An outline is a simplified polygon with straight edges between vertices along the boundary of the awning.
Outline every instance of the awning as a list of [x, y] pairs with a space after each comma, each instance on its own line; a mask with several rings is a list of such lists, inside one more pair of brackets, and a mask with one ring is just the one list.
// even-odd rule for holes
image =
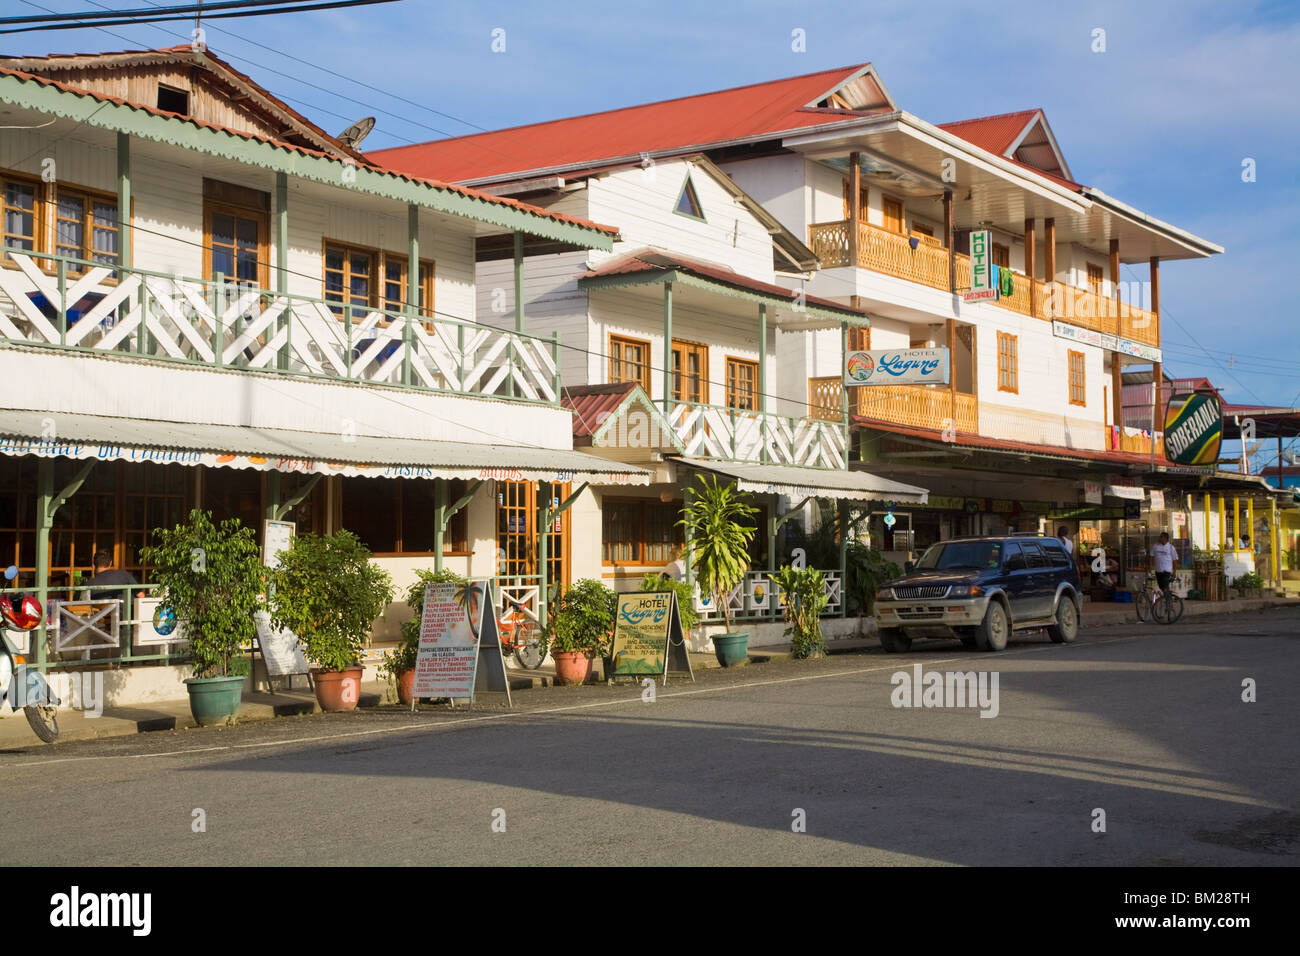
[[739, 491], [755, 493], [770, 493], [795, 497], [812, 497], [858, 501], [876, 500], [916, 504], [926, 504], [929, 492], [923, 488], [879, 477], [863, 471], [844, 471], [815, 469], [795, 466], [724, 462], [679, 457], [678, 463], [698, 470], [707, 471], [735, 480]]
[[67, 457], [72, 459], [166, 463], [356, 477], [585, 481], [600, 485], [642, 485], [650, 483], [647, 470], [570, 450], [256, 428], [225, 425], [165, 422], [102, 416], [26, 411], [0, 411], [0, 454], [11, 456]]

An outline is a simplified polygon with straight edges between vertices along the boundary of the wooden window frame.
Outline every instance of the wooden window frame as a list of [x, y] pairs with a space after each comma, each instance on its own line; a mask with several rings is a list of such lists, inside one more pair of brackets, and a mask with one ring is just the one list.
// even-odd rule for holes
[[[734, 356], [726, 356], [724, 378], [726, 407], [736, 410], [757, 413], [761, 404], [759, 400], [762, 384], [759, 380], [759, 362]], [[739, 382], [739, 376], [733, 376], [733, 369], [738, 369], [743, 367], [752, 369], [755, 389], [753, 393], [753, 408], [746, 408], [738, 404], [739, 398], [738, 386]]]
[[[394, 525], [394, 543], [397, 550], [372, 552], [373, 556], [385, 558], [392, 557], [435, 556], [434, 550], [405, 550], [403, 536], [404, 504], [405, 496], [409, 493], [432, 495], [432, 487], [425, 479], [388, 479], [395, 481], [397, 492], [393, 500], [392, 518]], [[444, 540], [443, 557], [456, 556], [463, 557], [473, 555], [469, 537], [468, 520], [469, 504], [450, 518]], [[335, 529], [344, 528], [343, 515], [343, 502], [349, 486], [346, 482], [355, 482], [355, 478], [346, 479], [340, 475], [340, 484], [334, 496], [332, 522]], [[448, 499], [452, 501], [459, 496], [449, 486]], [[409, 487], [416, 484], [426, 486], [414, 491]]]
[[[667, 503], [656, 498], [603, 496], [601, 504], [602, 517], [601, 550], [602, 567], [615, 569], [626, 568], [650, 568], [667, 566], [668, 561], [661, 562], [648, 560], [647, 554], [652, 544], [647, 538], [650, 509], [658, 507], [673, 508], [679, 513], [685, 504], [680, 498]], [[609, 559], [606, 554], [605, 527], [604, 522], [607, 507], [632, 506], [637, 509], [635, 539], [635, 553], [631, 559], [623, 561]], [[676, 543], [684, 544], [684, 538]]]
[[[696, 222], [707, 223], [698, 190], [694, 185], [690, 171], [688, 170], [681, 188], [673, 205], [673, 213]], [[695, 207], [699, 210], [699, 214], [683, 211], [680, 207], [688, 193], [693, 198]]]
[[[882, 227], [885, 231], [900, 235], [907, 235], [906, 220], [906, 209], [904, 200], [894, 195], [882, 192], [881, 197], [881, 205]], [[897, 203], [899, 212], [898, 219], [898, 225], [896, 229], [890, 229], [889, 219], [886, 213], [886, 203]]]
[[[998, 379], [998, 391], [1003, 391], [1018, 394], [1018, 336], [1008, 333], [997, 331]], [[1008, 359], [1005, 368], [1003, 361], [1004, 357]], [[1009, 347], [1004, 349], [1004, 343], [1008, 343]]]
[[[216, 280], [213, 268], [213, 218], [217, 215], [229, 215], [239, 219], [256, 219], [259, 227], [256, 287], [262, 290], [269, 290], [269, 251], [270, 213], [239, 205], [205, 199], [203, 206], [203, 277], [211, 281]], [[235, 276], [225, 276], [227, 282], [248, 282]]]
[[[118, 220], [112, 230], [117, 240], [117, 251], [115, 261], [111, 263], [104, 262], [98, 264], [110, 268], [119, 266], [121, 261], [121, 224], [117, 196], [107, 192], [69, 184], [55, 183], [51, 191], [53, 195], [49, 205], [51, 215], [50, 234], [51, 250], [58, 255], [58, 225], [62, 218], [59, 214], [59, 200], [63, 194], [72, 194], [84, 202], [82, 222], [83, 236], [81, 255], [74, 257], [94, 262], [94, 203], [111, 203]], [[69, 268], [69, 274], [82, 275], [87, 269]]]
[[1002, 268], [1010, 269], [1010, 246], [1002, 243], [992, 242], [991, 245], [990, 257], [992, 264], [996, 265]]
[[[328, 270], [326, 266], [328, 251], [332, 248], [343, 252], [346, 265], [352, 254], [366, 255], [369, 260], [369, 286], [366, 309], [402, 313], [408, 293], [407, 276], [409, 257], [381, 248], [323, 237], [321, 244], [321, 299], [331, 302], [326, 285]], [[417, 314], [427, 326], [435, 316], [436, 260], [421, 258], [421, 306]], [[398, 262], [401, 267], [399, 299], [396, 308], [389, 309], [388, 304], [395, 302], [386, 295], [388, 261]], [[378, 324], [381, 328], [391, 325], [393, 320], [385, 315]], [[345, 302], [340, 304], [337, 317], [342, 321]], [[361, 321], [364, 316], [354, 314], [354, 321]], [[345, 281], [350, 271], [345, 268]], [[427, 266], [428, 274], [423, 275]]]
[[1085, 288], [1100, 298], [1105, 298], [1105, 269], [1092, 263], [1085, 263]]
[[[616, 365], [620, 368], [629, 364], [622, 356], [622, 347], [628, 345], [638, 346], [644, 349], [645, 359], [644, 363], [640, 363], [641, 377], [635, 381], [645, 390], [647, 394], [651, 394], [651, 344], [649, 340], [643, 340], [628, 336], [610, 333], [607, 340], [607, 382], [611, 384], [633, 380], [621, 375], [621, 369], [616, 378]], [[617, 358], [615, 352], [616, 343], [620, 348]]]
[[1073, 406], [1087, 407], [1086, 385], [1086, 356], [1083, 352], [1072, 350], [1067, 350], [1067, 373], [1069, 404]]
[[[678, 353], [681, 352], [683, 372], [673, 372], [673, 401], [687, 402], [695, 401], [701, 404], [709, 404], [709, 348], [707, 344], [674, 338], [671, 345], [672, 363], [676, 366]], [[678, 383], [683, 384], [687, 377], [684, 370], [686, 355], [698, 352], [701, 357], [700, 396], [698, 400], [686, 399], [680, 394], [683, 390]]]
[[[120, 268], [122, 250], [121, 235], [122, 218], [116, 193], [69, 182], [46, 183], [37, 176], [14, 170], [0, 168], [0, 248], [13, 248], [4, 244], [3, 224], [5, 205], [3, 198], [3, 183], [8, 182], [21, 183], [32, 187], [34, 197], [32, 250], [22, 250], [39, 256], [58, 255], [57, 226], [59, 219], [57, 209], [58, 193], [62, 191], [74, 193], [87, 201], [83, 222], [83, 242], [88, 241], [92, 245], [83, 247], [82, 251], [86, 253], [93, 251], [93, 201], [110, 202], [118, 215], [115, 231], [118, 237], [117, 260], [113, 263], [101, 263], [106, 268]], [[53, 274], [57, 272], [57, 263], [40, 257], [36, 264], [44, 273]], [[68, 275], [82, 275], [88, 270], [73, 266], [68, 269]], [[116, 275], [104, 278], [103, 285], [117, 284]], [[74, 258], [91, 259], [91, 255], [82, 255]], [[129, 218], [133, 219], [134, 200]], [[134, 243], [134, 230], [130, 236]]]
[[[0, 170], [0, 248], [8, 249], [13, 248], [23, 252], [48, 253], [48, 238], [45, 234], [45, 185], [39, 178], [8, 170]], [[9, 207], [4, 198], [4, 188], [9, 182], [32, 187], [33, 191], [32, 227], [33, 231], [31, 238], [32, 246], [31, 250], [10, 246], [5, 242], [9, 234], [4, 229], [5, 213]]]

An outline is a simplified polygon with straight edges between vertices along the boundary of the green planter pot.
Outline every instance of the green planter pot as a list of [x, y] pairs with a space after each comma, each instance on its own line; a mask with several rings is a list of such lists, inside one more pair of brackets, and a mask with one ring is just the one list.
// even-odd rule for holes
[[215, 677], [211, 678], [192, 678], [184, 680], [187, 688], [192, 716], [200, 726], [208, 726], [225, 722], [237, 712], [241, 702], [244, 677]]
[[722, 667], [739, 666], [748, 662], [748, 632], [715, 635], [712, 639], [716, 657]]

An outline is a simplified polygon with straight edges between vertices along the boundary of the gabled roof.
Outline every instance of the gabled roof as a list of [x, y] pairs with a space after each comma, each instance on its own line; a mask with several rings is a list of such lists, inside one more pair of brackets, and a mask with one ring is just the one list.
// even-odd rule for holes
[[647, 153], [692, 152], [706, 145], [771, 137], [778, 133], [895, 110], [895, 103], [869, 63], [713, 92], [426, 143], [374, 151], [369, 157], [394, 168], [451, 181], [484, 181], [510, 174], [611, 164]]
[[[573, 437], [575, 447], [629, 447], [625, 444], [627, 437], [635, 435], [634, 442], [644, 441], [654, 446], [651, 451], [672, 450], [683, 452], [685, 447], [674, 431], [671, 424], [646, 391], [635, 381], [581, 386], [567, 386], [562, 390], [561, 406], [574, 412]], [[639, 409], [644, 417], [640, 423], [625, 421], [626, 417], [633, 408]]]
[[75, 73], [96, 70], [128, 71], [133, 67], [173, 66], [182, 65], [198, 69], [234, 90], [248, 104], [235, 107], [253, 111], [282, 122], [285, 128], [277, 138], [300, 145], [305, 145], [326, 153], [366, 162], [362, 154], [344, 144], [208, 49], [196, 50], [188, 44], [166, 48], [85, 54], [54, 54], [31, 57], [0, 57], [0, 66], [35, 75], [59, 74], [53, 78], [76, 84]]
[[[549, 211], [512, 199], [488, 195], [477, 190], [402, 173], [365, 160], [359, 163], [304, 146], [221, 126], [83, 89], [0, 65], [0, 102], [12, 102], [31, 109], [94, 126], [133, 132], [162, 142], [236, 158], [228, 146], [189, 136], [194, 130], [223, 136], [233, 142], [259, 145], [263, 166], [282, 168], [310, 179], [309, 163], [287, 162], [277, 153], [286, 152], [318, 161], [343, 164], [356, 170], [357, 191], [383, 195], [432, 206], [439, 204], [406, 196], [426, 196], [422, 189], [436, 190], [435, 195], [457, 197], [455, 214], [539, 235], [556, 232], [554, 225], [565, 231], [564, 241], [572, 241], [572, 227], [602, 233], [602, 243], [587, 246], [606, 248], [603, 244], [619, 234], [617, 228]], [[115, 111], [92, 110], [79, 103], [84, 100], [116, 107]], [[330, 182], [342, 181], [336, 172], [331, 172]], [[536, 225], [522, 225], [519, 214]], [[146, 117], [148, 124], [136, 119], [136, 115]]]
[[1081, 187], [1071, 181], [1071, 174], [1044, 114], [1040, 108], [940, 124], [939, 128], [958, 136], [980, 148], [1042, 173], [1061, 183], [1077, 189]]

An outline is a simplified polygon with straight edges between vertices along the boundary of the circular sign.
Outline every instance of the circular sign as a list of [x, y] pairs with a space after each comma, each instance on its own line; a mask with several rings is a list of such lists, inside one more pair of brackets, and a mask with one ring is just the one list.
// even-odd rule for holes
[[160, 605], [155, 610], [152, 621], [153, 628], [159, 635], [164, 636], [170, 635], [175, 630], [177, 623], [174, 611], [169, 607]]
[[884, 516], [883, 521], [886, 527], [891, 528], [895, 526], [897, 519], [891, 511]]
[[864, 383], [869, 380], [875, 369], [874, 361], [869, 352], [855, 352], [850, 354], [847, 364], [847, 376], [853, 383]]
[[1222, 439], [1222, 406], [1217, 395], [1203, 392], [1173, 394], [1166, 408], [1164, 435], [1165, 457], [1170, 463], [1194, 466], [1215, 465], [1218, 461]]

